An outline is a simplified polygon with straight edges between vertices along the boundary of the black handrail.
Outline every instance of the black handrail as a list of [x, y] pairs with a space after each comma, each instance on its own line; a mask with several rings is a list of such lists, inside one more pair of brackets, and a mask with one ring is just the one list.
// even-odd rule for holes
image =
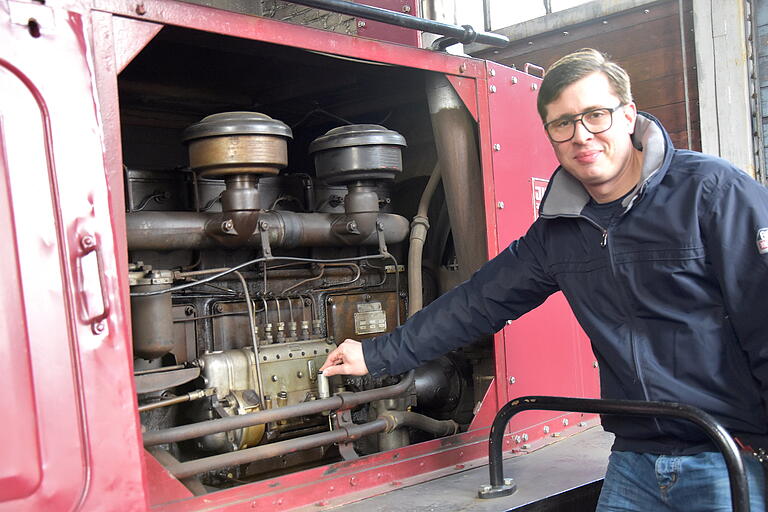
[[732, 499], [732, 511], [737, 512], [750, 512], [748, 484], [743, 463], [739, 453], [739, 448], [723, 426], [709, 414], [695, 407], [678, 403], [617, 400], [588, 399], [544, 396], [527, 396], [514, 399], [506, 404], [497, 414], [492, 425], [489, 441], [489, 458], [490, 486], [483, 486], [478, 494], [480, 498], [492, 498], [511, 494], [516, 488], [512, 480], [503, 478], [502, 451], [504, 432], [509, 421], [515, 414], [527, 410], [547, 410], [632, 416], [671, 417], [690, 421], [702, 428], [723, 454], [728, 472]]
[[468, 44], [475, 42], [498, 47], [506, 47], [509, 43], [509, 38], [500, 34], [485, 32], [477, 32], [470, 25], [458, 26], [405, 14], [377, 7], [354, 3], [342, 0], [288, 0], [293, 3], [363, 18], [384, 23], [441, 35], [449, 36], [461, 43]]

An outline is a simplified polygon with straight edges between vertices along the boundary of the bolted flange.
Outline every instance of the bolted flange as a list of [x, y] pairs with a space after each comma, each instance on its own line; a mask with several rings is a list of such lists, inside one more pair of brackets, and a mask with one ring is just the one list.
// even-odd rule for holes
[[481, 486], [478, 491], [478, 498], [485, 499], [489, 499], [511, 495], [516, 491], [517, 487], [512, 478], [504, 478], [504, 484], [499, 486], [485, 485]]

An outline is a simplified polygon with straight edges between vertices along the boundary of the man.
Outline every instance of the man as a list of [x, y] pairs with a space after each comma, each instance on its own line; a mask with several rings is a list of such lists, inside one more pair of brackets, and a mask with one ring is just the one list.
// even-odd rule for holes
[[[552, 177], [537, 220], [526, 234], [481, 268], [471, 279], [439, 298], [392, 333], [362, 342], [347, 340], [331, 353], [322, 369], [325, 374], [399, 374], [493, 331], [541, 304], [551, 294], [561, 289], [592, 343], [599, 365], [603, 398], [681, 402], [702, 408], [723, 423], [744, 445], [768, 447], [768, 421], [764, 399], [768, 394], [768, 325], [765, 318], [768, 289], [768, 190], [723, 160], [687, 150], [675, 150], [661, 124], [651, 116], [637, 113], [626, 72], [595, 50], [584, 49], [562, 58], [549, 69], [539, 91], [538, 110], [560, 165]], [[724, 460], [697, 428], [682, 421], [605, 416], [602, 425], [616, 437], [598, 507], [598, 511], [697, 511], [732, 510]], [[752, 510], [765, 510], [761, 466], [756, 458], [745, 450], [744, 460], [749, 476]]]

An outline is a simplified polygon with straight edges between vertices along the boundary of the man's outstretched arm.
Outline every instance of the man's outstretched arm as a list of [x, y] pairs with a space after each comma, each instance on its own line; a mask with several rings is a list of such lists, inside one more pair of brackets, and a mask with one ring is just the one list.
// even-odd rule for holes
[[369, 371], [365, 363], [363, 353], [362, 344], [357, 340], [347, 339], [330, 353], [320, 370], [325, 376], [329, 377], [335, 375], [367, 375]]

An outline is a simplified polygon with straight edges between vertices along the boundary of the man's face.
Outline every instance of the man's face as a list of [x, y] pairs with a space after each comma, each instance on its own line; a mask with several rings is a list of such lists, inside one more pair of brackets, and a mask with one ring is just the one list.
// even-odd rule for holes
[[[639, 170], [632, 160], [633, 149], [630, 136], [633, 132], [637, 113], [633, 102], [616, 110], [612, 115], [612, 125], [608, 130], [598, 134], [591, 134], [581, 122], [576, 122], [573, 138], [565, 142], [552, 143], [556, 156], [563, 167], [583, 184], [592, 197], [601, 202], [617, 199], [630, 190], [639, 180]], [[607, 77], [602, 72], [595, 72], [564, 88], [556, 100], [547, 105], [547, 122], [555, 120], [567, 120], [584, 112], [598, 108], [615, 108], [622, 102], [613, 91]]]

